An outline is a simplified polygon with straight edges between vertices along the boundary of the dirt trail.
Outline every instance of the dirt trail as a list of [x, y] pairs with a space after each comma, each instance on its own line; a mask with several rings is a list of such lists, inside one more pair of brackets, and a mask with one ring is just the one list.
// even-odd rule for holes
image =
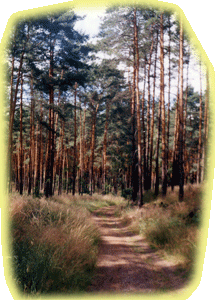
[[147, 243], [141, 236], [131, 234], [122, 224], [120, 218], [114, 216], [115, 206], [99, 209], [95, 214], [94, 219], [101, 231], [102, 239], [97, 266], [96, 275], [89, 289], [90, 292], [117, 292], [121, 293], [134, 292], [155, 292], [182, 289], [186, 282], [186, 278], [184, 278], [183, 273], [178, 267], [168, 262], [162, 260], [156, 255], [156, 251], [152, 250]]

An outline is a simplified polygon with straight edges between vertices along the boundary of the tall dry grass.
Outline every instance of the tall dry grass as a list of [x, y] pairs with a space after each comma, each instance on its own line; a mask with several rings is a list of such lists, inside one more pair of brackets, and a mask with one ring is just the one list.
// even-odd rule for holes
[[76, 205], [75, 201], [71, 201], [71, 197], [64, 197], [49, 199], [33, 199], [32, 197], [13, 195], [11, 198], [11, 234], [12, 263], [15, 279], [21, 291], [28, 293], [65, 292], [74, 292], [84, 290], [91, 281], [97, 257], [98, 247], [100, 236], [98, 231], [90, 216], [90, 214], [86, 208]]
[[78, 207], [86, 208], [91, 213], [103, 207], [112, 206], [120, 207], [124, 207], [126, 203], [124, 198], [123, 197], [115, 196], [111, 194], [102, 195], [97, 193], [94, 193], [94, 194], [90, 196], [86, 194], [80, 195], [76, 195], [72, 197], [72, 202], [71, 200], [71, 196], [68, 195], [56, 196], [56, 198], [58, 202], [60, 201], [65, 204], [74, 205]]
[[189, 272], [192, 271], [195, 263], [196, 251], [198, 247], [198, 240], [201, 223], [201, 218], [202, 186], [189, 185], [185, 187], [185, 195], [183, 203], [178, 201], [178, 192], [177, 188], [173, 193], [170, 189], [165, 199], [160, 196], [156, 198], [150, 193], [144, 195], [147, 201], [143, 200], [145, 203], [141, 209], [133, 207], [126, 210], [122, 215], [122, 220], [132, 232], [143, 235], [150, 244], [151, 247], [157, 249], [166, 258], [171, 258], [183, 265]]

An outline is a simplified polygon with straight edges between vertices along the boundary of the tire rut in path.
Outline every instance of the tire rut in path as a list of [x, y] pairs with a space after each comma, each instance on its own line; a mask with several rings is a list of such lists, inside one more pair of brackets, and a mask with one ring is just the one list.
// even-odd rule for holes
[[132, 234], [122, 224], [120, 218], [114, 216], [115, 206], [98, 209], [93, 217], [99, 228], [101, 233], [102, 241], [100, 248], [95, 277], [91, 285], [88, 290], [90, 292], [116, 292], [120, 293], [133, 292], [155, 292], [173, 290], [181, 290], [184, 286], [187, 280], [183, 275], [184, 271], [179, 271], [178, 267], [159, 258], [155, 251], [151, 249], [147, 243], [141, 236]]

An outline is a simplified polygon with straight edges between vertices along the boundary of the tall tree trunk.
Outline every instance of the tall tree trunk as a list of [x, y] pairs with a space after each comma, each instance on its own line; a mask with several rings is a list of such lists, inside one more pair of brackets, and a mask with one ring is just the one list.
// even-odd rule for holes
[[11, 76], [10, 89], [11, 87], [10, 96], [10, 108], [9, 131], [9, 139], [8, 143], [9, 147], [8, 151], [8, 155], [9, 173], [9, 190], [11, 193], [11, 189], [12, 171], [12, 149], [13, 131], [13, 126], [15, 110], [13, 99], [13, 89], [14, 71], [14, 56], [12, 56], [12, 61]]
[[86, 101], [84, 104], [84, 109], [83, 124], [83, 163], [84, 173], [86, 172], [87, 168], [86, 150]]
[[174, 190], [174, 186], [179, 182], [175, 182], [177, 181], [178, 167], [178, 149], [179, 123], [179, 99], [180, 81], [180, 58], [178, 61], [178, 80], [177, 97], [175, 113], [175, 117], [174, 134], [173, 150], [172, 161], [172, 176], [171, 183], [172, 191]]
[[169, 38], [168, 55], [169, 64], [168, 77], [168, 97], [167, 120], [167, 133], [166, 150], [166, 157], [167, 171], [168, 173], [169, 165], [169, 141], [170, 123], [170, 104], [171, 86], [171, 28], [170, 17], [169, 15], [168, 20], [169, 25], [168, 23], [169, 28], [168, 32]]
[[131, 108], [131, 145], [132, 143], [131, 150], [131, 156], [132, 166], [131, 179], [132, 197], [132, 201], [135, 202], [137, 198], [138, 188], [138, 174], [136, 166], [137, 166], [136, 144], [135, 141], [135, 115], [135, 105], [136, 85], [136, 56], [135, 47], [133, 47], [133, 84], [132, 89]]
[[155, 172], [155, 177], [156, 175], [155, 182], [155, 195], [157, 196], [159, 193], [159, 155], [160, 141], [161, 125], [161, 98], [159, 102], [158, 119], [158, 126], [157, 135], [156, 152], [156, 158], [155, 163], [156, 161]]
[[23, 129], [23, 125], [22, 121], [23, 115], [23, 106], [22, 102], [23, 98], [23, 74], [21, 74], [21, 82], [20, 99], [20, 161], [19, 170], [20, 174], [19, 185], [19, 191], [21, 196], [23, 193], [23, 137], [22, 133]]
[[40, 190], [43, 190], [44, 176], [44, 146], [43, 139], [42, 128], [43, 112], [43, 105], [42, 107], [43, 101], [43, 95], [41, 91], [41, 103], [40, 118], [41, 122], [40, 123]]
[[161, 14], [160, 23], [160, 89], [161, 109], [162, 129], [162, 195], [164, 196], [166, 195], [167, 185], [167, 170], [166, 161], [167, 163], [166, 156], [166, 146], [165, 127], [165, 111], [164, 92], [164, 45], [163, 26], [163, 14]]
[[209, 79], [208, 72], [207, 70], [206, 77], [206, 92], [205, 103], [204, 120], [204, 134], [203, 143], [202, 160], [202, 181], [206, 178], [207, 164], [206, 156], [207, 150], [208, 130], [208, 111], [209, 93]]
[[36, 170], [35, 188], [35, 195], [38, 196], [39, 196], [40, 192], [41, 182], [41, 162], [43, 153], [42, 152], [42, 125], [43, 111], [42, 104], [42, 100], [41, 98], [40, 109], [40, 119], [38, 128], [39, 132], [38, 134], [37, 132], [37, 152], [36, 165], [37, 163]]
[[179, 57], [180, 63], [180, 87], [179, 106], [179, 201], [183, 201], [184, 195], [184, 156], [183, 151], [184, 147], [183, 134], [184, 131], [183, 126], [184, 121], [183, 112], [183, 29], [182, 18], [180, 21], [180, 53]]
[[155, 97], [156, 79], [156, 71], [157, 57], [158, 39], [158, 32], [157, 30], [156, 46], [155, 53], [154, 70], [154, 78], [153, 89], [152, 106], [152, 110], [151, 127], [150, 145], [150, 163], [149, 167], [150, 181], [150, 187], [151, 189], [152, 179], [152, 169], [153, 151], [153, 147], [154, 129], [154, 122], [155, 104]]
[[14, 173], [15, 177], [15, 190], [18, 191], [19, 191], [19, 177], [20, 173], [19, 172], [20, 158], [19, 147], [17, 142], [16, 144], [16, 153], [14, 155], [14, 163], [15, 175]]
[[[186, 150], [186, 128], [187, 112], [187, 103], [188, 93], [189, 77], [189, 54], [188, 54], [187, 71], [187, 77], [186, 90], [185, 95], [184, 112], [184, 127], [183, 136], [184, 148], [183, 150], [184, 156], [187, 151]], [[184, 176], [187, 184], [187, 182], [189, 174], [188, 169], [187, 167], [187, 172], [184, 172]], [[185, 158], [184, 161], [186, 161]]]
[[95, 138], [96, 120], [97, 114], [99, 106], [99, 102], [96, 106], [93, 116], [92, 124], [91, 135], [91, 148], [90, 165], [89, 175], [90, 179], [90, 193], [92, 196], [93, 190], [93, 184], [94, 180], [93, 176], [94, 176], [93, 172], [94, 160], [95, 142]]
[[66, 184], [65, 189], [66, 187], [66, 192], [68, 195], [69, 191], [69, 150], [70, 149], [66, 148], [65, 158], [66, 170]]
[[61, 121], [60, 138], [60, 142], [59, 149], [60, 147], [59, 154], [59, 172], [58, 189], [58, 194], [59, 196], [62, 192], [63, 174], [64, 170], [65, 158], [65, 154], [63, 140], [64, 138], [65, 122], [62, 118]]
[[201, 169], [201, 161], [202, 143], [202, 82], [201, 65], [201, 57], [200, 60], [200, 88], [199, 107], [199, 132], [198, 149], [198, 153], [197, 170], [197, 183], [201, 183], [201, 174], [202, 170]]
[[[23, 191], [27, 189], [26, 188], [27, 184], [26, 185], [27, 179], [27, 173], [28, 175], [27, 169], [28, 165], [23, 163], [23, 186]], [[23, 162], [26, 161], [27, 157], [27, 150], [26, 152], [23, 146], [23, 161]], [[25, 144], [25, 141], [23, 137], [23, 145]]]
[[30, 123], [30, 140], [29, 159], [29, 173], [28, 175], [29, 179], [28, 190], [28, 194], [31, 194], [31, 190], [33, 189], [34, 183], [34, 175], [33, 177], [34, 171], [34, 165], [35, 149], [34, 130], [34, 116], [35, 102], [34, 98], [33, 81], [33, 74], [31, 71], [31, 81], [30, 85], [31, 93], [31, 104]]
[[83, 192], [83, 181], [84, 169], [84, 165], [83, 148], [83, 136], [82, 119], [82, 112], [80, 108], [80, 119], [79, 117], [80, 121], [80, 170], [79, 183], [80, 189], [79, 187], [79, 192], [82, 196]]
[[146, 181], [147, 174], [146, 169], [147, 171], [146, 164], [146, 142], [145, 125], [145, 115], [144, 117], [145, 111], [145, 95], [146, 77], [146, 59], [145, 57], [144, 70], [144, 75], [143, 86], [142, 103], [142, 122], [143, 140], [143, 149], [142, 153], [143, 157], [143, 178], [144, 190], [148, 189], [147, 188], [147, 179]]
[[150, 106], [151, 98], [150, 83], [150, 79], [151, 61], [154, 44], [153, 30], [153, 26], [151, 30], [151, 35], [152, 39], [150, 51], [149, 55], [148, 66], [148, 94], [147, 113], [147, 130], [146, 149], [146, 179], [145, 177], [146, 183], [145, 187], [147, 191], [148, 190], [151, 188], [150, 169], [150, 161], [149, 163], [150, 155]]
[[76, 111], [76, 105], [77, 89], [77, 81], [75, 84], [74, 102], [74, 144], [73, 161], [73, 181], [72, 190], [72, 194], [75, 195], [76, 179], [76, 173], [77, 165], [76, 167], [77, 155], [76, 143], [77, 137], [77, 128]]
[[[57, 174], [59, 174], [59, 146], [56, 154], [54, 167], [53, 172], [53, 184], [54, 182], [53, 192], [54, 194], [56, 183], [57, 185], [56, 178]], [[58, 127], [59, 114], [57, 111], [55, 114], [54, 123], [54, 127], [55, 133], [57, 133]], [[58, 96], [57, 105], [58, 109], [60, 109], [61, 90], [61, 84], [59, 84]], [[61, 75], [60, 80], [62, 80], [63, 79], [64, 71], [65, 70], [61, 70]]]
[[103, 183], [103, 190], [106, 195], [106, 171], [107, 155], [107, 133], [108, 129], [109, 113], [109, 107], [110, 103], [107, 102], [106, 105], [106, 115], [105, 128], [104, 132], [103, 149], [103, 177], [102, 175], [103, 179], [102, 181]]
[[54, 102], [54, 89], [52, 81], [53, 77], [53, 55], [54, 55], [52, 47], [51, 47], [50, 52], [50, 56], [49, 77], [49, 81], [50, 79], [49, 88], [49, 122], [48, 143], [48, 152], [46, 166], [45, 183], [44, 192], [46, 197], [52, 196], [53, 190], [52, 191], [53, 185], [53, 176], [54, 156], [54, 112], [53, 108]]
[[136, 10], [135, 8], [134, 15], [134, 46], [136, 54], [136, 69], [135, 67], [136, 73], [136, 98], [137, 116], [137, 120], [138, 144], [138, 192], [138, 204], [140, 208], [143, 204], [143, 200], [142, 181], [142, 161], [141, 132], [140, 112], [140, 108], [139, 89], [139, 54], [138, 39], [138, 35], [136, 19]]
[[[17, 101], [17, 97], [20, 79], [21, 78], [21, 74], [24, 56], [25, 46], [24, 44], [23, 50], [21, 54], [18, 72], [16, 85], [14, 95], [13, 94], [13, 88], [14, 68], [14, 57], [12, 57], [12, 61], [11, 80], [11, 86], [10, 105], [9, 125], [9, 139], [8, 146], [9, 144], [8, 158], [10, 173], [10, 177], [12, 173], [12, 165], [9, 163], [13, 160], [11, 159], [12, 155], [12, 151], [13, 135], [13, 128], [15, 112], [16, 105]], [[11, 179], [9, 177], [9, 191], [10, 189], [10, 181]]]
[[[130, 115], [132, 116], [133, 99], [132, 94], [132, 89], [131, 78], [132, 76], [130, 74], [130, 66], [128, 69], [128, 87], [129, 91], [130, 107]], [[132, 159], [133, 155], [131, 153], [131, 164], [129, 164], [128, 169], [129, 169], [128, 176], [129, 176], [128, 179], [128, 183], [127, 188], [131, 188], [132, 190], [132, 171], [133, 163]], [[131, 117], [131, 122], [130, 126], [131, 124], [130, 130], [131, 128], [131, 135], [133, 131], [132, 130], [132, 119]], [[128, 145], [130, 141], [128, 139]], [[132, 137], [131, 139], [131, 144], [132, 142]], [[130, 55], [130, 52], [129, 53]]]

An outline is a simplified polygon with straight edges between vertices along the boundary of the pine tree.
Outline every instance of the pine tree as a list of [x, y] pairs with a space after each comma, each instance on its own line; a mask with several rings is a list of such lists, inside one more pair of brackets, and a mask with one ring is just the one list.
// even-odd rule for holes
[[183, 152], [184, 148], [183, 134], [184, 130], [183, 125], [184, 125], [183, 108], [183, 27], [182, 20], [180, 20], [180, 51], [179, 58], [180, 64], [179, 62], [180, 72], [180, 86], [179, 105], [179, 154], [179, 201], [183, 201], [184, 195], [184, 156]]
[[161, 114], [162, 134], [162, 194], [166, 196], [167, 182], [167, 167], [166, 162], [167, 164], [166, 155], [166, 144], [165, 125], [165, 111], [164, 92], [164, 46], [163, 27], [163, 15], [161, 12], [160, 21], [160, 89], [161, 109]]

